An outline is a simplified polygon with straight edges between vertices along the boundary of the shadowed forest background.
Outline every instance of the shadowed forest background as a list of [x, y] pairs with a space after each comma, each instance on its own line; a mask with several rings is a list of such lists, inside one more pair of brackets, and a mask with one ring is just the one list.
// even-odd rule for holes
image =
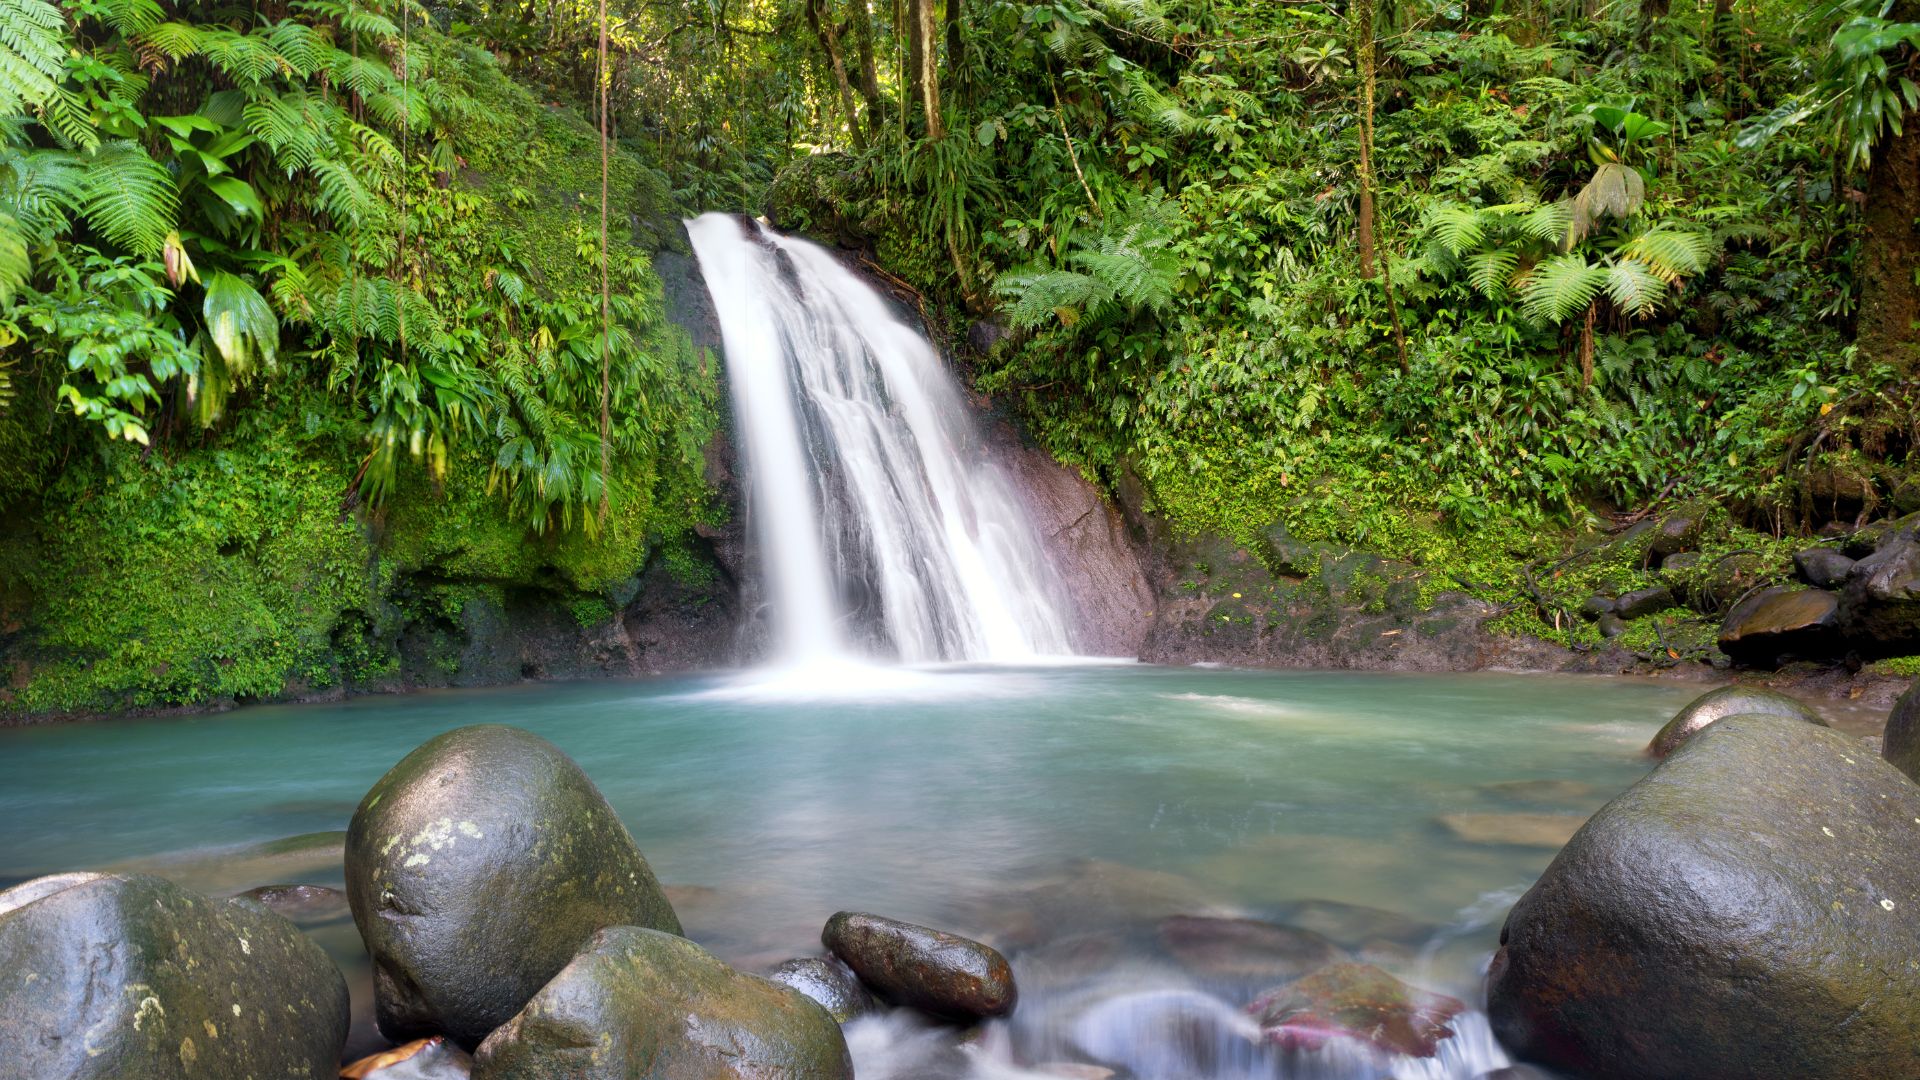
[[[476, 598], [535, 595], [585, 628], [616, 617], [650, 569], [696, 588], [715, 572], [697, 542], [731, 513], [707, 460], [724, 423], [718, 364], [669, 319], [654, 261], [685, 257], [679, 218], [710, 209], [767, 214], [777, 226], [848, 246], [916, 300], [980, 395], [1104, 490], [1138, 495], [1175, 535], [1209, 533], [1250, 545], [1268, 531], [1378, 550], [1509, 608], [1503, 626], [1565, 645], [1599, 640], [1572, 609], [1597, 588], [1628, 588], [1647, 567], [1624, 551], [1565, 563], [1596, 536], [1682, 504], [1711, 519], [1700, 574], [1735, 553], [1772, 566], [1814, 534], [1920, 509], [1914, 465], [1920, 135], [1912, 121], [1920, 11], [1912, 2], [1458, 2], [763, 0], [559, 2], [170, 4], [147, 0], [0, 0], [0, 651], [9, 661], [0, 708], [26, 713], [196, 704], [380, 684], [400, 670], [408, 627], [454, 625]], [[1710, 624], [1682, 612], [1631, 625], [1630, 646], [1677, 662], [1713, 651]], [[601, 100], [610, 137], [602, 202]]]

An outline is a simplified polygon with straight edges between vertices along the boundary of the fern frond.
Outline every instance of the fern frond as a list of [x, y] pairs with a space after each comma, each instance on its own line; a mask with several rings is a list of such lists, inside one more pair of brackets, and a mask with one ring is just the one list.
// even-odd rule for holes
[[179, 197], [172, 175], [136, 142], [121, 140], [104, 145], [87, 159], [87, 168], [81, 200], [83, 212], [89, 224], [108, 239], [141, 255], [152, 255], [160, 250], [168, 233], [175, 228]]
[[66, 49], [67, 25], [59, 8], [46, 0], [0, 0], [0, 113], [11, 114], [27, 107], [39, 107], [47, 100], [63, 76]]
[[205, 39], [199, 27], [183, 22], [163, 22], [146, 31], [139, 39], [142, 46], [175, 62], [201, 52]]
[[1696, 276], [1706, 269], [1717, 245], [1713, 236], [1661, 226], [1649, 230], [1629, 242], [1622, 250], [1622, 254], [1642, 262], [1665, 282], [1674, 283], [1685, 277]]
[[1484, 237], [1485, 226], [1481, 213], [1473, 208], [1455, 203], [1442, 203], [1428, 211], [1425, 224], [1433, 237], [1447, 253], [1458, 258], [1479, 247]]
[[1495, 249], [1477, 253], [1467, 260], [1470, 281], [1474, 288], [1489, 299], [1499, 300], [1506, 295], [1519, 261], [1518, 253], [1510, 250]]
[[1670, 284], [1648, 264], [1636, 258], [1622, 258], [1613, 261], [1607, 268], [1606, 291], [1616, 307], [1635, 318], [1644, 317], [1654, 311], [1665, 297]]

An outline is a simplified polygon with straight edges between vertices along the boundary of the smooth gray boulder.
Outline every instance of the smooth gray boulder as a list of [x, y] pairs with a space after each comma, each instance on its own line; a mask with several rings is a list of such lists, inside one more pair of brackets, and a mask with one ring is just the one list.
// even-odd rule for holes
[[1827, 726], [1826, 721], [1808, 706], [1785, 694], [1759, 687], [1732, 685], [1709, 691], [1682, 708], [1650, 741], [1646, 753], [1657, 758], [1664, 758], [1700, 731], [1726, 717], [1745, 714], [1764, 714], [1793, 718], [1813, 725]]
[[734, 970], [685, 938], [634, 927], [605, 929], [510, 1021], [491, 1034], [475, 1052], [473, 1080], [804, 1080], [853, 1080], [851, 1058], [838, 1025], [826, 1010], [798, 990]]
[[293, 924], [250, 900], [211, 900], [154, 876], [66, 874], [29, 881], [0, 894], [0, 1075], [35, 1080], [245, 1080], [252, 1078], [332, 1076], [348, 1028], [348, 990], [339, 971]]
[[1834, 589], [1843, 584], [1856, 564], [1855, 560], [1833, 547], [1818, 547], [1796, 553], [1792, 558], [1796, 573], [1802, 581], [1817, 588]]
[[948, 1019], [966, 1021], [1008, 1016], [1017, 1004], [1017, 991], [1010, 966], [1000, 952], [982, 943], [926, 927], [869, 914], [843, 911], [833, 916], [823, 930], [822, 943], [849, 966], [872, 991], [884, 1001]]
[[346, 845], [346, 884], [353, 915], [372, 959], [377, 1022], [383, 1035], [396, 1042], [442, 1033], [468, 1049], [513, 1016], [602, 928], [631, 924], [678, 934], [681, 926], [641, 852], [618, 817], [581, 769], [555, 746], [527, 731], [487, 724], [446, 732], [413, 751], [373, 786], [352, 818]]
[[1889, 716], [1884, 733], [1881, 752], [1884, 758], [1912, 780], [1920, 781], [1920, 680], [1916, 682], [1897, 700]]
[[1585, 1080], [1862, 1080], [1920, 1075], [1920, 788], [1846, 734], [1789, 717], [1740, 714], [1716, 722], [1592, 817], [1510, 912], [1489, 975], [1489, 1014], [1496, 1036], [1516, 1055]]
[[872, 995], [848, 966], [838, 958], [829, 956], [792, 959], [779, 964], [765, 976], [769, 980], [795, 989], [820, 1005], [839, 1023], [843, 1024], [876, 1011], [879, 1007]]

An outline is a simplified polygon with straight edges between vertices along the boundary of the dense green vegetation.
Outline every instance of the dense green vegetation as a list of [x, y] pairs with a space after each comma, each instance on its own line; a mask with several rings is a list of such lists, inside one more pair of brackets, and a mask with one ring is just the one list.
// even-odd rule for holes
[[[13, 709], [185, 703], [382, 678], [408, 619], [449, 618], [488, 589], [536, 587], [587, 622], [609, 617], [637, 573], [718, 512], [700, 474], [700, 449], [718, 423], [713, 373], [665, 319], [647, 251], [677, 242], [676, 215], [767, 206], [781, 224], [866, 247], [958, 341], [978, 322], [1011, 332], [966, 360], [982, 393], [1009, 404], [1054, 453], [1113, 491], [1137, 484], [1176, 529], [1251, 540], [1271, 524], [1436, 565], [1515, 603], [1515, 626], [1572, 640], [1590, 629], [1554, 618], [1589, 588], [1635, 574], [1629, 554], [1559, 561], [1579, 537], [1683, 499], [1712, 500], [1730, 551], [1920, 503], [1914, 445], [1920, 148], [1914, 0], [1628, 0], [1579, 4], [1550, 0], [1046, 0], [651, 0], [470, 0], [313, 0], [223, 5], [140, 0], [0, 0], [0, 558], [0, 632], [13, 660]], [[600, 102], [613, 133], [602, 204]]]
[[483, 51], [434, 31], [425, 11], [322, 1], [265, 9], [24, 0], [1, 6], [0, 88], [9, 114], [0, 151], [0, 330], [11, 399], [0, 417], [0, 504], [8, 508], [6, 630], [20, 642], [13, 683], [26, 710], [185, 703], [376, 680], [394, 671], [399, 630], [428, 616], [450, 617], [492, 585], [537, 585], [577, 604], [622, 588], [655, 555], [713, 513], [698, 457], [716, 422], [714, 375], [665, 317], [647, 256], [674, 213], [660, 176], [626, 152], [610, 156], [607, 318], [602, 322], [601, 141], [579, 110], [542, 104]]

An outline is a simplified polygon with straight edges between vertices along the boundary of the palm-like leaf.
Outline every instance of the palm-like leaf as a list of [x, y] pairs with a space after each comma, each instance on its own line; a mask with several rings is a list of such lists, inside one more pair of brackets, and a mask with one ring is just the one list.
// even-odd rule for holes
[[208, 334], [224, 362], [228, 372], [237, 378], [243, 378], [254, 370], [257, 365], [271, 367], [277, 357], [280, 327], [264, 297], [244, 279], [226, 272], [216, 272], [208, 279], [203, 307], [203, 314]]
[[1519, 289], [1525, 312], [1534, 320], [1557, 324], [1576, 314], [1584, 312], [1609, 281], [1608, 267], [1590, 264], [1582, 254], [1569, 253], [1552, 257], [1540, 263], [1522, 279]]
[[1645, 200], [1645, 180], [1638, 171], [1619, 162], [1609, 161], [1598, 166], [1594, 175], [1572, 202], [1572, 236], [1575, 241], [1587, 235], [1603, 215], [1624, 220], [1637, 212]]

